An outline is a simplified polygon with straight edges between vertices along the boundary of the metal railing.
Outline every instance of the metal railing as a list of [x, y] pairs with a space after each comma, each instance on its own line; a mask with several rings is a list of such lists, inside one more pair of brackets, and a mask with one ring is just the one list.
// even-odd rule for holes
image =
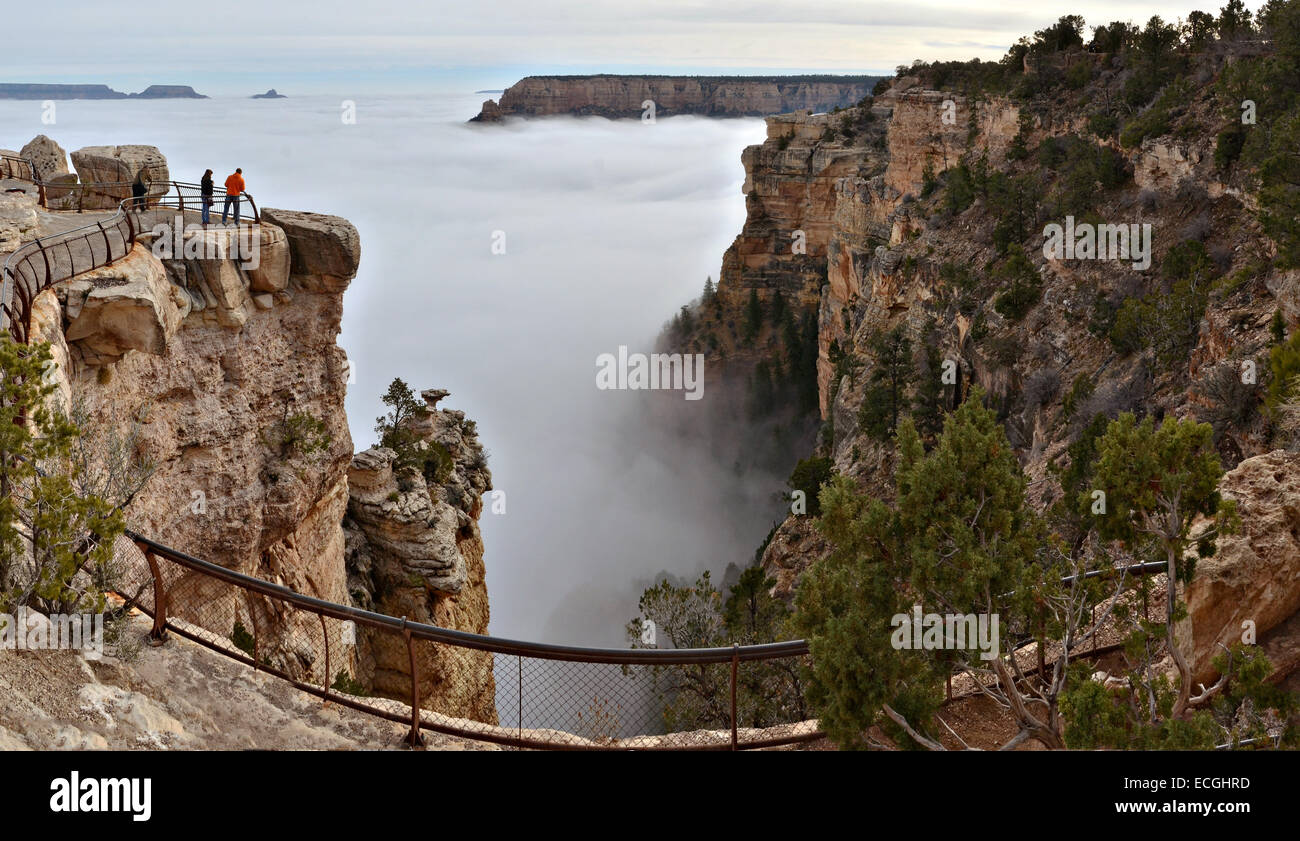
[[[79, 190], [83, 199], [90, 192], [110, 197], [115, 202], [116, 212], [108, 218], [46, 237], [38, 237], [15, 250], [4, 263], [0, 292], [0, 330], [8, 329], [16, 341], [26, 344], [30, 329], [31, 307], [38, 294], [56, 284], [117, 261], [129, 254], [139, 236], [149, 230], [147, 215], [165, 211], [178, 212], [182, 218], [201, 213], [203, 202], [200, 185], [188, 182], [153, 181], [143, 196], [130, 196], [132, 182], [95, 182], [87, 184], [66, 184], [41, 180], [32, 160], [0, 155], [0, 176], [30, 181], [39, 187], [41, 204], [48, 207], [56, 191]], [[241, 218], [241, 224], [260, 225], [260, 215], [253, 197], [245, 192], [236, 200], [251, 210], [251, 218]], [[225, 203], [225, 190], [213, 189], [211, 212], [217, 212]], [[119, 195], [124, 188], [128, 194], [125, 198]]]
[[[307, 693], [407, 726], [407, 744], [423, 745], [422, 730], [531, 750], [741, 750], [795, 745], [825, 738], [804, 699], [803, 670], [810, 655], [806, 640], [756, 645], [697, 649], [608, 649], [553, 645], [497, 638], [425, 624], [303, 595], [288, 588], [202, 560], [128, 530], [116, 548], [118, 564], [127, 574], [118, 589], [128, 603], [153, 618], [151, 637], [160, 642], [171, 632], [288, 682]], [[1159, 574], [1164, 564], [1152, 563], [1086, 573], [1082, 577]], [[1098, 646], [1095, 639], [1075, 656], [1094, 657], [1120, 649], [1121, 642]], [[954, 694], [949, 683], [949, 700], [982, 694], [976, 686]], [[1011, 645], [1014, 653], [1034, 641], [1025, 638]]]
[[285, 587], [195, 558], [130, 531], [115, 549], [126, 579], [118, 588], [129, 603], [154, 618], [151, 637], [161, 642], [171, 632], [285, 680], [313, 695], [408, 726], [407, 743], [423, 745], [422, 730], [522, 748], [582, 750], [741, 750], [797, 744], [823, 738], [803, 701], [800, 668], [809, 651], [805, 641], [699, 649], [598, 649], [508, 640], [432, 626], [307, 596]]

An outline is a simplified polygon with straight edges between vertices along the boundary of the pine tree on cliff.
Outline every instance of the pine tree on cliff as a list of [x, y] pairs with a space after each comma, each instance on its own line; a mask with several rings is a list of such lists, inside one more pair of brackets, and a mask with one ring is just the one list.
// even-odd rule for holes
[[1063, 746], [1052, 712], [1026, 709], [1014, 677], [1000, 659], [982, 660], [973, 644], [941, 650], [911, 644], [894, 646], [898, 615], [909, 616], [916, 602], [925, 609], [1000, 616], [1004, 625], [1025, 620], [1033, 603], [1031, 577], [1035, 572], [1050, 588], [1056, 574], [1034, 566], [1043, 533], [1024, 495], [1025, 479], [995, 413], [985, 408], [978, 389], [952, 416], [932, 452], [926, 455], [910, 419], [902, 419], [897, 436], [896, 508], [861, 494], [847, 477], [833, 477], [819, 495], [823, 514], [818, 527], [834, 548], [830, 556], [811, 566], [797, 594], [796, 628], [808, 638], [813, 660], [809, 696], [829, 736], [844, 747], [868, 747], [870, 727], [881, 724], [900, 747], [937, 747], [933, 715], [943, 700], [945, 681], [956, 659], [978, 670], [998, 669], [998, 682], [988, 689], [1019, 700], [1019, 741], [1032, 737], [1051, 747]]
[[943, 368], [943, 358], [936, 341], [929, 341], [918, 359], [916, 392], [914, 400], [913, 418], [921, 435], [928, 439], [938, 435], [942, 428], [949, 400], [947, 386], [942, 382]]
[[[1178, 585], [1190, 583], [1195, 567], [1195, 558], [1186, 557], [1194, 545], [1200, 557], [1213, 554], [1216, 536], [1236, 528], [1235, 504], [1221, 498], [1216, 486], [1223, 472], [1210, 425], [1167, 418], [1158, 429], [1150, 416], [1139, 424], [1132, 413], [1123, 413], [1097, 443], [1096, 480], [1104, 508], [1097, 521], [1098, 534], [1105, 540], [1118, 540], [1136, 554], [1151, 548], [1167, 563], [1167, 614], [1164, 637], [1179, 674], [1178, 694], [1167, 718], [1177, 720], [1191, 703], [1192, 675], [1179, 646], [1173, 644], [1175, 623], [1186, 611], [1179, 601]], [[1192, 525], [1198, 516], [1204, 516], [1214, 524], [1191, 539]], [[1096, 505], [1097, 499], [1093, 491], [1080, 498], [1080, 505]]]
[[859, 414], [859, 421], [866, 432], [882, 440], [888, 438], [898, 426], [900, 416], [908, 407], [907, 391], [911, 382], [912, 366], [911, 342], [901, 322], [891, 330], [874, 338], [871, 345], [875, 358], [875, 363]]
[[401, 378], [395, 378], [380, 401], [391, 408], [387, 415], [377, 417], [375, 431], [380, 437], [380, 446], [392, 449], [397, 455], [393, 466], [395, 471], [410, 468], [422, 468], [426, 457], [421, 449], [419, 436], [409, 428], [409, 421], [427, 417], [430, 411], [416, 396], [411, 388]]

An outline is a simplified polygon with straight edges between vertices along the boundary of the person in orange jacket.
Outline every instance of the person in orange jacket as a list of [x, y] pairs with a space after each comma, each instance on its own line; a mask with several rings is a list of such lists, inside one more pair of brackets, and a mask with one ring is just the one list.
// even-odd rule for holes
[[240, 197], [245, 191], [245, 182], [242, 175], [242, 168], [237, 168], [225, 181], [225, 189], [226, 193], [222, 217], [222, 225], [226, 223], [228, 213], [233, 203], [235, 225], [238, 226], [240, 218]]

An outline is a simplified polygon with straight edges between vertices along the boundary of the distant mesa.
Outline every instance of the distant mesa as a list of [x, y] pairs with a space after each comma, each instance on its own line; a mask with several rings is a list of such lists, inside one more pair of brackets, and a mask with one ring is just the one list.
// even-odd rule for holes
[[264, 93], [251, 96], [252, 99], [276, 99], [287, 98], [286, 96], [278, 93], [276, 89], [272, 88]]
[[23, 83], [0, 83], [0, 99], [43, 100], [73, 100], [77, 99], [96, 100], [119, 99], [171, 99], [175, 98], [202, 99], [209, 98], [196, 92], [192, 87], [183, 85], [152, 85], [138, 93], [123, 93], [101, 84], [45, 84]]
[[479, 94], [499, 94], [504, 93], [504, 89], [484, 89], [480, 90], [474, 91], [474, 93]]
[[797, 111], [824, 112], [839, 107], [849, 107], [863, 100], [881, 77], [832, 75], [700, 76], [624, 75], [603, 74], [582, 76], [528, 76], [503, 91], [498, 101], [488, 99], [472, 122], [497, 122], [510, 117], [535, 117], [561, 114], [615, 118], [642, 117], [647, 100], [654, 103], [656, 117], [691, 114], [712, 117], [757, 117]]
[[142, 92], [129, 95], [133, 98], [149, 98], [153, 99], [174, 98], [207, 99], [207, 96], [199, 94], [191, 86], [177, 85], [151, 85]]

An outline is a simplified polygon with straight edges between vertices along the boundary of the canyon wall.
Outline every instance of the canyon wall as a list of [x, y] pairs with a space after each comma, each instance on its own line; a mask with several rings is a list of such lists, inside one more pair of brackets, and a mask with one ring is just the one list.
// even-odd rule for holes
[[[33, 338], [52, 341], [69, 405], [82, 416], [83, 436], [102, 448], [93, 454], [103, 464], [130, 458], [148, 466], [123, 489], [125, 519], [133, 530], [193, 555], [328, 601], [348, 602], [341, 523], [348, 501], [347, 468], [353, 450], [344, 409], [347, 374], [345, 355], [336, 344], [344, 294], [361, 256], [355, 230], [345, 219], [269, 209], [260, 230], [260, 264], [255, 271], [228, 256], [226, 234], [217, 228], [197, 235], [213, 249], [199, 258], [174, 254], [146, 234], [126, 258], [58, 285], [38, 296]], [[235, 624], [263, 629], [262, 659], [303, 678], [324, 679], [322, 653], [301, 642], [310, 635], [307, 615], [280, 616], [268, 602], [248, 599], [206, 577], [185, 575], [174, 584], [174, 615], [224, 637], [236, 637]], [[311, 242], [318, 265], [306, 265], [292, 254], [306, 230], [333, 232]], [[306, 447], [299, 430], [312, 427], [312, 444]]]
[[[939, 391], [950, 406], [978, 384], [997, 410], [1029, 481], [1029, 500], [1040, 511], [1062, 497], [1058, 474], [1088, 418], [1124, 411], [1205, 420], [1214, 397], [1206, 378], [1241, 359], [1267, 360], [1274, 312], [1292, 329], [1300, 316], [1299, 273], [1256, 264], [1275, 248], [1259, 229], [1250, 187], [1239, 173], [1228, 177], [1214, 165], [1216, 107], [1208, 87], [1178, 111], [1191, 126], [1129, 146], [1090, 133], [1076, 109], [1040, 107], [1029, 114], [1007, 95], [965, 96], [924, 87], [919, 76], [901, 76], [871, 99], [831, 115], [799, 113], [768, 117], [768, 139], [743, 151], [747, 216], [742, 232], [724, 256], [716, 291], [687, 307], [686, 326], [669, 335], [669, 345], [708, 351], [711, 375], [753, 396], [763, 365], [786, 371], [804, 361], [777, 320], [776, 300], [810, 318], [816, 334], [814, 422], [821, 422], [818, 443], [787, 457], [822, 456], [866, 492], [887, 499], [893, 492], [893, 452], [887, 438], [865, 427], [864, 412], [878, 367], [876, 340], [898, 327], [909, 340], [918, 377], [930, 352], [952, 365], [956, 382]], [[1252, 619], [1280, 675], [1300, 666], [1300, 589], [1294, 585], [1294, 458], [1275, 451], [1262, 423], [1215, 429], [1226, 474], [1220, 487], [1251, 515], [1245, 534], [1224, 540], [1219, 556], [1204, 563], [1187, 595], [1190, 614], [1179, 628], [1179, 640], [1200, 679], [1211, 679], [1216, 644], [1240, 635], [1242, 620]], [[1130, 297], [1168, 294], [1172, 283], [1160, 271], [1167, 254], [1190, 243], [1204, 249], [1220, 282], [1210, 293], [1186, 352], [1170, 359], [1152, 352], [1116, 351], [1105, 319]], [[1043, 256], [1043, 227], [1069, 213], [1070, 201], [1104, 220], [1151, 225], [1153, 270], [1148, 275], [1119, 260], [1059, 260]], [[776, 596], [790, 602], [804, 570], [829, 551], [812, 517], [793, 513], [771, 535], [760, 557]], [[1039, 295], [1021, 314], [994, 305], [1006, 288], [1003, 266], [1022, 247]], [[1070, 184], [1063, 175], [1071, 164], [1053, 153], [1070, 147], [1112, 167], [1112, 175]], [[1019, 235], [1008, 227], [1020, 207], [1029, 207]], [[956, 201], [947, 193], [964, 185], [968, 193]], [[755, 310], [762, 324], [744, 335]], [[801, 236], [804, 254], [791, 246]]]
[[800, 110], [825, 111], [854, 104], [869, 94], [878, 77], [856, 76], [733, 77], [594, 75], [590, 76], [534, 76], [524, 78], [504, 91], [499, 102], [488, 100], [474, 121], [490, 122], [513, 116], [534, 117], [561, 114], [613, 117], [641, 117], [646, 100], [654, 101], [656, 117], [689, 114], [718, 117], [763, 116]]
[[[106, 489], [117, 495], [130, 529], [186, 553], [326, 601], [360, 606], [450, 628], [486, 633], [488, 606], [478, 517], [492, 480], [472, 422], [459, 412], [435, 409], [442, 392], [424, 392], [430, 411], [411, 430], [443, 456], [440, 472], [427, 484], [418, 477], [394, 476], [380, 449], [354, 456], [344, 405], [350, 366], [337, 342], [345, 293], [359, 266], [361, 247], [356, 227], [341, 217], [265, 207], [258, 227], [190, 229], [177, 241], [172, 210], [150, 210], [143, 233], [127, 257], [43, 291], [33, 307], [33, 341], [50, 341], [57, 366], [58, 399], [80, 421], [93, 464], [114, 466]], [[409, 698], [405, 645], [396, 660], [391, 638], [360, 635], [356, 642], [331, 646], [328, 676], [318, 618], [241, 592], [205, 576], [183, 573], [171, 586], [171, 616], [238, 643], [239, 628], [260, 630], [260, 659], [313, 683], [334, 683], [341, 671], [375, 694]], [[465, 668], [455, 675], [432, 647], [421, 651], [422, 700], [441, 712], [495, 722], [491, 656], [467, 655]], [[12, 194], [0, 206], [0, 236], [15, 243], [42, 233], [32, 197]], [[96, 147], [74, 153], [80, 169], [102, 159], [106, 166], [167, 165], [159, 149], [132, 147]]]

